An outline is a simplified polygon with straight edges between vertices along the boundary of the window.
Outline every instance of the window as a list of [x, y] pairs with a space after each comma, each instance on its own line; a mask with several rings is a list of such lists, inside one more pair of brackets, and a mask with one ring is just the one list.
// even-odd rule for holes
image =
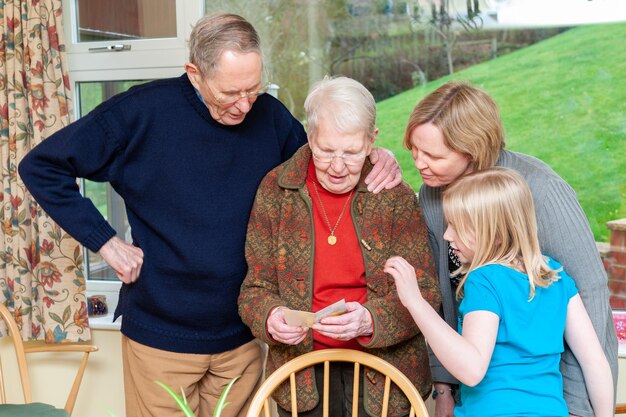
[[303, 103], [311, 83], [327, 75], [345, 75], [358, 80], [366, 86], [378, 101], [464, 68], [558, 33], [559, 29], [537, 29], [524, 38], [512, 31], [496, 30], [495, 9], [487, 4], [505, 1], [472, 0], [415, 0], [403, 1], [381, 0], [323, 0], [302, 2], [297, 0], [278, 1], [274, 0], [203, 0], [206, 13], [223, 10], [242, 15], [253, 24], [261, 36], [265, 67], [269, 80], [280, 86], [279, 97], [296, 117], [303, 118]]
[[[620, 0], [593, 1], [583, 0], [567, 0], [571, 6], [556, 10], [540, 1], [490, 0], [410, 0], [402, 1], [380, 0], [115, 0], [64, 0], [64, 14], [71, 80], [73, 84], [75, 117], [81, 117], [103, 100], [136, 84], [150, 80], [181, 75], [187, 56], [186, 41], [192, 26], [202, 14], [223, 10], [242, 15], [254, 25], [261, 35], [267, 80], [279, 86], [278, 97], [297, 117], [303, 118], [303, 103], [310, 84], [326, 75], [346, 75], [361, 81], [379, 101], [445, 75], [524, 47], [564, 31], [563, 24], [580, 24], [580, 21], [546, 22], [548, 16], [568, 17], [571, 11], [586, 7], [595, 9], [575, 15], [593, 17], [599, 6], [614, 8], [610, 20], [626, 20], [626, 9], [615, 6]], [[108, 185], [85, 182], [83, 189], [124, 239], [129, 234], [123, 203]], [[102, 280], [119, 285], [114, 275], [95, 254], [90, 254], [88, 266], [89, 289], [98, 288]], [[506, 28], [499, 27], [506, 15], [506, 7], [518, 7], [515, 17], [529, 16], [543, 19], [543, 27], [531, 22], [510, 22]], [[621, 216], [623, 203], [611, 201], [600, 214], [610, 211], [613, 218]], [[584, 199], [609, 200], [594, 193], [578, 192], [586, 211]], [[578, 191], [576, 181], [565, 172], [558, 172]], [[600, 219], [594, 233], [603, 233], [605, 219]], [[410, 161], [405, 163], [407, 177], [412, 170]], [[530, 149], [514, 149], [542, 157]], [[398, 126], [405, 123], [403, 113], [398, 116]], [[517, 110], [502, 109], [509, 115], [515, 115]], [[405, 177], [414, 188], [420, 184]], [[521, 14], [522, 5], [532, 13]], [[382, 131], [381, 140], [389, 132]], [[617, 173], [610, 174], [597, 177], [611, 177]], [[600, 70], [599, 77], [607, 76]]]
[[[136, 85], [155, 79], [180, 76], [187, 58], [186, 41], [193, 23], [200, 17], [201, 3], [185, 0], [64, 0], [63, 6], [70, 79], [72, 84], [75, 119], [82, 117], [103, 101]], [[118, 233], [118, 237], [130, 242], [130, 231], [123, 201], [107, 183], [99, 183], [83, 180], [81, 184], [82, 192], [93, 201], [98, 209]], [[112, 269], [97, 254], [85, 249], [86, 269], [89, 292], [106, 293], [112, 308], [116, 303], [117, 293], [120, 283]]]
[[80, 42], [140, 40], [141, 39], [161, 39], [176, 38], [176, 9], [174, 0], [165, 0], [137, 1], [117, 0], [101, 1], [79, 0], [75, 3], [76, 13], [75, 37]]
[[[71, 81], [73, 85], [75, 118], [82, 117], [100, 103], [136, 84], [155, 79], [180, 75], [187, 58], [186, 41], [192, 26], [202, 14], [225, 10], [242, 15], [252, 22], [259, 32], [263, 43], [266, 77], [280, 87], [278, 96], [297, 117], [302, 117], [302, 105], [310, 84], [325, 75], [344, 74], [360, 80], [380, 99], [396, 94], [430, 78], [438, 76], [443, 70], [439, 59], [425, 60], [421, 57], [429, 42], [441, 46], [441, 39], [413, 23], [428, 12], [424, 2], [396, 2], [365, 0], [336, 1], [330, 0], [308, 2], [265, 0], [122, 0], [64, 0], [64, 13]], [[129, 240], [130, 233], [123, 202], [109, 185], [84, 181], [82, 189], [117, 231], [120, 238]], [[95, 281], [119, 283], [114, 273], [95, 253], [87, 253], [87, 275], [92, 289]], [[489, 37], [477, 40], [490, 57], [492, 41]]]
[[95, 71], [107, 69], [117, 72], [123, 69], [180, 67], [186, 58], [186, 41], [193, 23], [199, 16], [201, 7], [193, 1], [177, 0], [64, 0], [64, 20], [68, 49], [70, 72]]

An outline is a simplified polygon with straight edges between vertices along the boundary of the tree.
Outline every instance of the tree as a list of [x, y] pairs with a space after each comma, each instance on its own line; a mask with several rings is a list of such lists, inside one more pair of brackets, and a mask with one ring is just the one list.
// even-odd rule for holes
[[460, 13], [451, 14], [450, 7], [450, 0], [439, 0], [437, 5], [436, 1], [430, 0], [431, 13], [430, 24], [438, 35], [442, 38], [444, 52], [449, 74], [454, 72], [453, 58], [452, 54], [453, 48], [456, 42], [456, 34], [453, 30], [453, 26], [457, 24], [466, 30], [473, 30], [482, 28], [482, 21], [480, 14], [479, 0], [467, 0], [467, 15], [465, 16]]

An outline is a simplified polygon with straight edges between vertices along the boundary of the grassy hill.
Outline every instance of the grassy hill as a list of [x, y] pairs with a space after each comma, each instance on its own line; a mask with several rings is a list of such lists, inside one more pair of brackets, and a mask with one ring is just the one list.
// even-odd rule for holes
[[492, 95], [499, 104], [506, 133], [508, 149], [532, 155], [546, 162], [574, 188], [598, 241], [608, 241], [607, 221], [626, 217], [626, 53], [626, 23], [579, 27], [529, 47], [415, 88], [378, 103], [378, 125], [380, 132], [377, 144], [393, 150], [400, 161], [405, 179], [417, 190], [421, 184], [419, 172], [414, 168], [410, 153], [402, 148], [401, 141], [409, 114], [417, 102], [427, 94], [448, 80], [466, 80], [482, 88]]

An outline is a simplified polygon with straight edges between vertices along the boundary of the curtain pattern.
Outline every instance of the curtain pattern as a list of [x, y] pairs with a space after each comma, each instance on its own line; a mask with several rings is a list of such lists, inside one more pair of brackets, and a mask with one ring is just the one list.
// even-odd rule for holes
[[61, 0], [0, 0], [0, 14], [3, 30], [0, 46], [0, 174], [2, 182], [0, 193], [0, 217], [2, 232], [0, 242], [0, 301], [12, 308], [24, 340], [44, 340], [48, 343], [88, 340], [90, 336], [88, 324], [82, 247], [47, 216], [28, 193], [17, 172], [17, 166], [27, 152], [51, 134], [70, 123], [70, 92], [62, 25]]

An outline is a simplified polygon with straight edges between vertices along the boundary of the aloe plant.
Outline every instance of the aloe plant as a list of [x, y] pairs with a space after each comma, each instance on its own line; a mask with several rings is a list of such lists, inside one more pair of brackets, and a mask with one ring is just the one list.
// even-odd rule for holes
[[[181, 387], [181, 395], [179, 395], [168, 386], [160, 381], [155, 381], [155, 383], [162, 387], [175, 401], [186, 417], [196, 417], [195, 415], [189, 406], [184, 392]], [[224, 389], [219, 399], [213, 414], [213, 417], [220, 417], [223, 410], [229, 404], [226, 400], [228, 394], [232, 386], [240, 376], [237, 376], [232, 379]], [[117, 416], [110, 410], [106, 411], [113, 417]]]
[[[180, 409], [184, 412], [185, 417], [196, 417], [195, 415], [189, 406], [185, 395], [183, 390], [181, 388], [181, 395], [179, 395], [168, 386], [163, 383], [159, 381], [155, 381], [155, 383], [162, 387], [175, 401]], [[228, 394], [232, 386], [235, 382], [240, 376], [236, 376], [238, 377], [233, 378], [224, 389], [219, 399], [213, 414], [213, 417], [220, 417], [223, 410], [229, 404], [226, 400]]]

